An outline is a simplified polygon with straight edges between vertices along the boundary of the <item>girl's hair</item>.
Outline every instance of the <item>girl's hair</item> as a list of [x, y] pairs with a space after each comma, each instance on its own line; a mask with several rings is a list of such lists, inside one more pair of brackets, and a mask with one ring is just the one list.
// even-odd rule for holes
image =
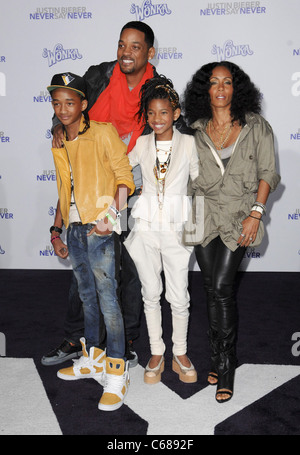
[[174, 111], [180, 107], [179, 97], [173, 86], [173, 84], [171, 80], [162, 75], [147, 80], [140, 90], [140, 98], [139, 109], [137, 113], [138, 120], [143, 122], [145, 125], [147, 122], [147, 114], [149, 103], [154, 99], [167, 99], [171, 104]]
[[210, 119], [212, 115], [210, 96], [208, 92], [210, 87], [210, 79], [214, 68], [221, 66], [226, 67], [231, 73], [233, 81], [233, 95], [231, 105], [231, 114], [233, 121], [239, 121], [241, 125], [246, 124], [245, 115], [251, 112], [260, 114], [261, 110], [261, 95], [259, 90], [255, 86], [246, 73], [237, 65], [231, 62], [225, 61], [215, 62], [204, 65], [194, 74], [191, 80], [188, 84], [184, 93], [183, 109], [185, 117], [189, 125], [199, 119]]

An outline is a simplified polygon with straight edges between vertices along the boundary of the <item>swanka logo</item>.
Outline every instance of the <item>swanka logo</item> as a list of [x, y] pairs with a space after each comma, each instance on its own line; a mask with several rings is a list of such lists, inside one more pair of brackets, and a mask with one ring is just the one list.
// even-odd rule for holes
[[217, 45], [214, 45], [212, 49], [211, 53], [217, 57], [217, 61], [223, 61], [238, 56], [243, 56], [245, 57], [249, 55], [253, 55], [254, 52], [251, 50], [249, 44], [239, 44], [235, 45], [232, 40], [227, 40], [222, 47]]
[[44, 48], [42, 56], [47, 59], [48, 59], [48, 66], [50, 67], [62, 61], [67, 60], [73, 60], [82, 59], [83, 56], [80, 54], [78, 49], [64, 49], [62, 44], [56, 44], [53, 49], [53, 51]]
[[52, 206], [50, 206], [48, 211], [48, 215], [55, 217], [56, 211], [56, 207]]
[[163, 16], [168, 15], [170, 15], [172, 12], [165, 3], [161, 3], [153, 5], [151, 0], [144, 0], [141, 7], [138, 5], [133, 3], [130, 9], [130, 13], [136, 15], [136, 20], [139, 21], [143, 21], [148, 18], [152, 16], [159, 15]]

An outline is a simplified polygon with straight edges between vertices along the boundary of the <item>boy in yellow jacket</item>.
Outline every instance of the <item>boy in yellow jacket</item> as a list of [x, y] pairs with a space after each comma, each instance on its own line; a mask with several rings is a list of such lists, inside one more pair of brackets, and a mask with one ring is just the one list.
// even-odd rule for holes
[[[67, 229], [67, 244], [65, 256], [69, 255], [78, 284], [80, 297], [83, 303], [85, 326], [85, 338], [81, 340], [83, 348], [83, 356], [70, 367], [59, 371], [57, 376], [68, 381], [83, 378], [93, 378], [104, 383], [104, 391], [99, 403], [99, 409], [108, 411], [118, 409], [123, 403], [129, 384], [128, 362], [125, 361], [125, 347], [124, 324], [116, 293], [115, 265], [113, 231], [119, 232], [119, 223], [120, 211], [126, 202], [128, 195], [133, 193], [135, 187], [126, 149], [114, 127], [109, 123], [100, 123], [88, 120], [86, 90], [84, 79], [72, 73], [62, 73], [54, 76], [48, 89], [52, 97], [52, 105], [56, 116], [64, 126], [65, 136], [62, 148], [52, 150], [56, 170], [60, 209], [64, 223]], [[99, 348], [99, 301], [104, 318], [107, 335], [107, 344], [106, 353]], [[51, 242], [60, 241], [59, 237], [52, 236]]]

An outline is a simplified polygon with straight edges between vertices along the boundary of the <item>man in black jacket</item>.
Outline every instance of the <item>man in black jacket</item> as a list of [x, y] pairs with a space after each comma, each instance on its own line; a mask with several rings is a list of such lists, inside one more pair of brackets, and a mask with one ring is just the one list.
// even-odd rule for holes
[[[106, 62], [90, 67], [83, 77], [87, 85], [87, 96], [89, 113], [91, 120], [111, 122], [117, 129], [121, 138], [128, 147], [128, 152], [132, 149], [138, 136], [151, 132], [147, 124], [144, 128], [137, 124], [135, 114], [138, 110], [140, 88], [147, 79], [157, 75], [155, 68], [148, 62], [155, 56], [154, 41], [154, 34], [151, 28], [143, 22], [134, 21], [128, 23], [122, 28], [118, 45], [117, 60], [110, 62]], [[138, 359], [131, 342], [139, 336], [139, 329], [141, 312], [143, 307], [140, 282], [134, 263], [126, 250], [122, 245], [129, 232], [128, 226], [122, 223], [122, 233], [120, 237], [116, 237], [117, 277], [119, 273], [119, 296], [124, 318], [127, 349], [125, 354], [131, 367], [137, 365]], [[68, 311], [65, 322], [65, 337], [62, 344], [42, 358], [42, 365], [56, 365], [79, 355], [81, 350], [80, 340], [84, 332], [84, 326], [82, 306], [78, 293], [76, 280], [73, 274], [69, 297]], [[68, 254], [67, 246], [63, 243], [59, 236], [62, 229], [62, 220], [58, 203], [54, 224], [51, 228], [51, 237], [55, 237], [52, 243], [56, 254], [64, 259]], [[133, 170], [136, 190], [128, 202], [127, 216], [121, 218], [128, 222], [135, 198], [140, 194], [142, 184], [140, 171], [138, 167]], [[54, 117], [53, 122], [53, 147], [61, 148], [63, 133], [62, 125]], [[100, 347], [104, 348], [105, 326], [102, 319], [100, 330]], [[181, 118], [176, 126], [181, 130], [186, 127]]]

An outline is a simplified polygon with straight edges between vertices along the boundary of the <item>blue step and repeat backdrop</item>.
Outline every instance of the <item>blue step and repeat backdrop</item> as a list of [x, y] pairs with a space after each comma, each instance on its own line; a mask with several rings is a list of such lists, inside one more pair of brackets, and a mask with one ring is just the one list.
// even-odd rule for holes
[[[152, 27], [155, 33], [156, 55], [152, 62], [159, 72], [170, 77], [181, 96], [192, 74], [203, 64], [224, 59], [235, 62], [247, 72], [263, 94], [263, 115], [274, 128], [278, 168], [282, 181], [277, 191], [269, 198], [266, 222], [266, 234], [263, 244], [258, 248], [248, 250], [242, 264], [244, 271], [300, 271], [300, 265], [300, 146], [300, 39], [299, 28], [300, 0], [275, 0], [214, 2], [207, 0], [12, 0], [1, 4], [0, 25], [0, 242], [0, 268], [13, 269], [63, 269], [71, 267], [69, 261], [61, 261], [54, 254], [50, 241], [49, 228], [53, 223], [57, 199], [56, 179], [51, 150], [51, 101], [46, 88], [53, 74], [68, 71], [82, 74], [92, 65], [115, 59], [120, 30], [125, 23], [132, 20], [144, 21]], [[191, 269], [197, 270], [195, 262], [191, 260]]]

